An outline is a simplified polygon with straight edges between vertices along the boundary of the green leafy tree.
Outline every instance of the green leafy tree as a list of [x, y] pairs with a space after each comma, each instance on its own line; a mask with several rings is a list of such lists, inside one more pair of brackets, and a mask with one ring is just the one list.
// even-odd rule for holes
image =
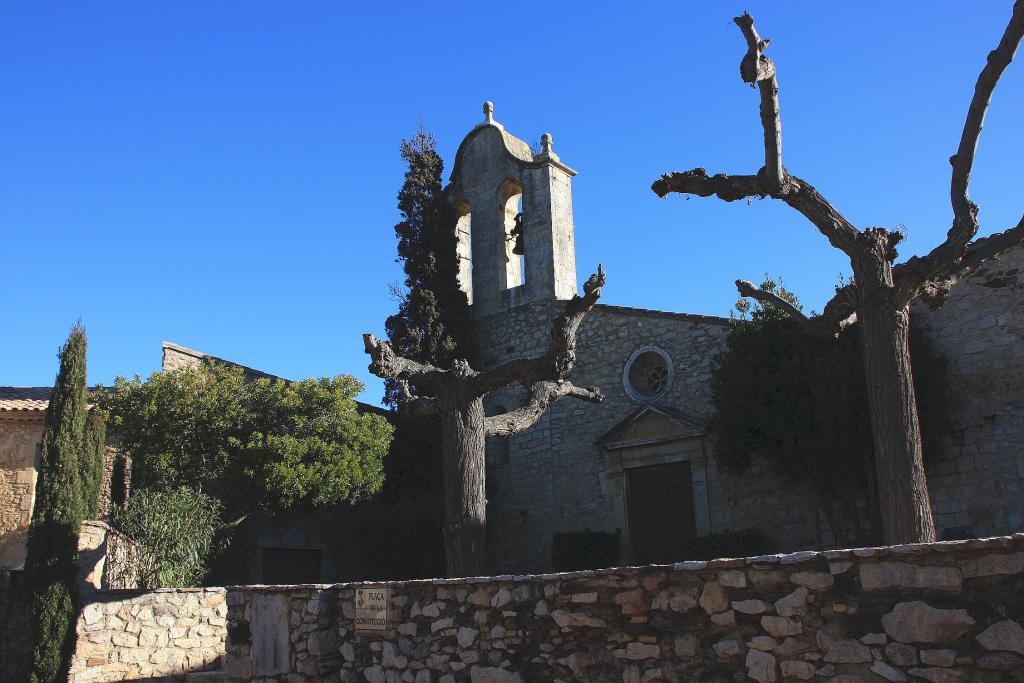
[[136, 542], [135, 560], [130, 565], [131, 583], [148, 588], [198, 586], [207, 570], [207, 562], [219, 524], [220, 502], [187, 486], [167, 491], [144, 490], [134, 493], [124, 507], [115, 511], [114, 524]]
[[[744, 307], [742, 298], [736, 307], [745, 320], [737, 322], [730, 330], [725, 351], [719, 356], [712, 377], [712, 400], [715, 411], [709, 426], [716, 439], [716, 452], [723, 466], [734, 472], [747, 472], [757, 459], [765, 462], [786, 481], [808, 483], [839, 544], [878, 542], [880, 535], [870, 419], [861, 350], [855, 324], [835, 337], [809, 332], [799, 319], [769, 300]], [[944, 362], [917, 333], [912, 337], [917, 393], [920, 399], [926, 455], [931, 456], [937, 447], [945, 401]], [[772, 293], [798, 310], [802, 308], [796, 296], [777, 281], [766, 275], [759, 291]], [[857, 509], [858, 498], [868, 498], [870, 515], [865, 520]]]
[[132, 457], [134, 486], [153, 491], [169, 491], [185, 486], [210, 496], [223, 505], [225, 517], [236, 523], [255, 510], [285, 509], [301, 503], [322, 506], [363, 499], [379, 492], [383, 479], [382, 461], [392, 439], [392, 426], [380, 415], [358, 412], [355, 399], [364, 386], [350, 375], [292, 382], [274, 378], [248, 379], [241, 367], [217, 363], [153, 373], [147, 380], [118, 378], [110, 391], [103, 392], [101, 402], [116, 427], [119, 447]]
[[81, 480], [87, 413], [86, 372], [86, 333], [79, 322], [73, 328], [59, 355], [59, 371], [48, 406], [41, 444], [41, 461], [32, 520], [29, 531], [25, 568], [33, 594], [32, 607], [35, 626], [35, 642], [30, 679], [33, 683], [46, 683], [59, 680], [66, 671], [71, 649], [77, 597], [74, 581], [76, 570], [78, 534], [85, 510]]

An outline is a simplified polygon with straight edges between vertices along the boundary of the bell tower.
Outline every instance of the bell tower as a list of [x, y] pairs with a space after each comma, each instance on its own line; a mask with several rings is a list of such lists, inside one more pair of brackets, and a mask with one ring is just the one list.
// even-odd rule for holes
[[577, 292], [571, 181], [576, 172], [562, 162], [552, 148], [552, 135], [544, 134], [541, 139], [541, 149], [535, 154], [528, 144], [508, 133], [493, 117], [493, 103], [487, 102], [483, 105], [484, 121], [471, 130], [460, 145], [446, 193], [459, 216], [458, 226], [461, 286], [470, 298], [474, 319], [503, 312], [530, 302], [553, 299], [570, 299]]

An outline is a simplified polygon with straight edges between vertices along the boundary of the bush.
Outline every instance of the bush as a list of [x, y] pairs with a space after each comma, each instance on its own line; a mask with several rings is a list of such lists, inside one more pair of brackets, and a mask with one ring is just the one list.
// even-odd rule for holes
[[583, 530], [553, 534], [550, 559], [556, 571], [573, 571], [597, 569], [619, 565], [619, 533]]
[[755, 556], [769, 553], [773, 550], [767, 536], [762, 530], [752, 528], [735, 531], [727, 531], [705, 535], [697, 539], [685, 547], [682, 556], [684, 560], [708, 560], [720, 558], [734, 558]]
[[170, 491], [139, 490], [133, 493], [124, 508], [115, 511], [114, 525], [137, 542], [138, 553], [133, 567], [129, 570], [140, 587], [150, 588], [173, 587], [189, 587], [198, 585], [207, 571], [206, 561], [219, 523], [220, 505], [215, 499], [186, 487]]
[[[881, 530], [874, 465], [872, 432], [859, 324], [848, 326], [837, 337], [808, 333], [803, 325], [774, 308], [756, 306], [746, 322], [734, 324], [728, 334], [725, 350], [717, 357], [711, 381], [713, 412], [707, 430], [714, 439], [716, 456], [724, 469], [736, 473], [748, 472], [756, 460], [781, 478], [783, 484], [800, 483], [808, 485], [839, 544], [847, 548], [877, 542]], [[947, 377], [945, 359], [912, 327], [910, 344], [925, 460], [934, 458], [948, 429], [945, 414]], [[798, 306], [793, 295], [766, 276], [761, 288], [778, 293]], [[866, 516], [857, 505], [865, 497], [869, 503]]]

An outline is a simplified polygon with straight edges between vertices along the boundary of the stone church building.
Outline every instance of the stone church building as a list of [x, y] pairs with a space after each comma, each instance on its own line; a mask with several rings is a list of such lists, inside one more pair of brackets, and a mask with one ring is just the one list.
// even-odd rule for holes
[[[520, 435], [488, 442], [488, 512], [490, 565], [496, 572], [549, 570], [552, 538], [555, 533], [589, 529], [619, 533], [620, 564], [680, 560], [673, 552], [691, 539], [711, 533], [756, 528], [762, 530], [779, 550], [829, 546], [833, 541], [809, 490], [780, 480], [770, 471], [756, 468], [741, 477], [720, 471], [705, 425], [710, 411], [710, 375], [715, 356], [722, 348], [731, 322], [725, 318], [598, 304], [579, 327], [575, 383], [601, 386], [607, 398], [599, 405], [566, 400], [555, 403], [537, 425]], [[493, 107], [487, 102], [484, 121], [469, 132], [458, 149], [447, 193], [461, 217], [458, 224], [461, 285], [471, 300], [478, 367], [482, 368], [547, 349], [552, 319], [577, 291], [577, 274], [572, 199], [573, 169], [553, 151], [551, 135], [543, 135], [539, 154], [493, 119]], [[1020, 531], [1024, 509], [1024, 301], [1019, 269], [1024, 265], [1024, 250], [1017, 249], [989, 263], [957, 287], [939, 311], [915, 310], [916, 322], [947, 359], [955, 395], [941, 460], [930, 464], [928, 475], [939, 536], [990, 535]], [[519, 388], [490, 396], [488, 410], [495, 413], [517, 406], [525, 390]], [[514, 254], [516, 215], [522, 213], [525, 256]]]
[[[744, 476], [721, 471], [708, 432], [711, 368], [732, 323], [726, 318], [598, 304], [579, 327], [575, 383], [600, 386], [607, 398], [597, 405], [565, 399], [552, 405], [537, 425], [515, 437], [487, 441], [489, 569], [497, 573], [551, 570], [552, 538], [559, 533], [589, 530], [616, 534], [619, 565], [677, 561], [686, 543], [712, 533], [759, 529], [777, 551], [833, 546], [834, 538], [818, 511], [811, 491], [756, 465]], [[495, 121], [488, 103], [484, 121], [471, 130], [458, 149], [446, 195], [458, 210], [460, 279], [473, 307], [475, 366], [482, 369], [518, 357], [542, 353], [547, 347], [552, 321], [596, 263], [577, 274], [572, 199], [573, 169], [553, 151], [551, 135], [544, 135], [537, 153]], [[935, 520], [940, 537], [987, 536], [1021, 531], [1024, 518], [1024, 247], [988, 262], [956, 287], [938, 312], [915, 307], [914, 322], [947, 359], [952, 402], [939, 458], [926, 464]], [[353, 515], [341, 508], [314, 513], [297, 512], [259, 521], [249, 540], [242, 542], [235, 582], [264, 583], [327, 582], [368, 577], [362, 538], [343, 519]], [[39, 443], [50, 388], [0, 387], [0, 571], [23, 567], [25, 535], [33, 504]], [[162, 349], [164, 370], [213, 358], [203, 353], [165, 342]], [[488, 409], [494, 414], [519, 405], [524, 390], [510, 387], [489, 397]], [[109, 458], [105, 487], [123, 498], [128, 478], [115, 469], [124, 460]], [[525, 255], [516, 254], [513, 230], [521, 212]], [[246, 367], [252, 376], [269, 375]], [[360, 410], [380, 410], [361, 403]]]

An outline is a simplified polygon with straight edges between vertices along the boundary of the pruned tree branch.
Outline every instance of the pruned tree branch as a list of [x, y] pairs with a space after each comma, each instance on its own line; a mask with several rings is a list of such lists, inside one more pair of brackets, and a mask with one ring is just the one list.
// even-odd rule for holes
[[398, 380], [398, 400], [399, 410], [411, 417], [423, 417], [437, 414], [438, 410], [435, 400], [432, 398], [415, 396], [411, 391], [407, 380]]
[[1017, 225], [1003, 232], [994, 234], [988, 237], [975, 240], [968, 245], [962, 258], [955, 269], [949, 274], [956, 277], [962, 277], [962, 273], [971, 271], [983, 262], [996, 256], [1007, 249], [1024, 241], [1024, 215]]
[[[970, 176], [978, 143], [992, 94], [1001, 76], [1012, 60], [1024, 36], [1024, 0], [1017, 0], [1014, 4], [1013, 12], [997, 48], [989, 53], [986, 64], [980, 72], [966, 117], [957, 153], [950, 158], [952, 169], [951, 175], [950, 196], [954, 217], [946, 239], [924, 256], [911, 258], [901, 267], [895, 302], [901, 306], [909, 303], [927, 281], [947, 279], [942, 273], [960, 270], [959, 261], [965, 257], [971, 240], [980, 228], [977, 218], [979, 208], [970, 198], [968, 192]], [[1003, 233], [1008, 247], [1013, 243], [1015, 228]], [[982, 261], [975, 258], [966, 268], [971, 269]], [[941, 300], [929, 295], [931, 301]]]
[[857, 320], [857, 293], [855, 285], [849, 284], [837, 289], [835, 296], [826, 304], [821, 315], [814, 317], [813, 321], [820, 331], [826, 334], [835, 335]]
[[861, 247], [859, 243], [860, 233], [837, 209], [808, 182], [791, 175], [787, 175], [786, 193], [778, 197], [802, 214], [828, 239], [831, 245], [845, 253], [852, 258]]
[[737, 279], [735, 283], [740, 296], [755, 299], [763, 304], [767, 304], [783, 310], [788, 316], [801, 321], [807, 321], [808, 317], [798, 308], [790, 302], [775, 293], [758, 287], [752, 282], [748, 280]]
[[[934, 279], [926, 281], [918, 288], [916, 295], [924, 300], [930, 308], [935, 309], [943, 304], [948, 293], [958, 281], [969, 275], [987, 260], [994, 258], [1007, 249], [1024, 242], [1024, 216], [1018, 225], [1005, 231], [971, 242], [967, 247], [963, 256], [950, 268], [942, 272]], [[902, 267], [908, 264], [902, 264], [894, 269], [902, 276]]]
[[584, 294], [581, 298], [577, 293], [568, 301], [562, 314], [556, 319], [551, 335], [551, 346], [550, 353], [554, 356], [555, 376], [547, 379], [563, 379], [568, 375], [575, 363], [576, 335], [578, 328], [584, 317], [593, 307], [600, 298], [606, 278], [603, 268], [599, 263], [596, 273], [592, 274], [583, 285]]
[[786, 172], [782, 164], [781, 151], [781, 118], [775, 65], [763, 52], [769, 41], [761, 39], [749, 14], [734, 19], [744, 36], [749, 48], [740, 65], [741, 78], [746, 82], [757, 85], [760, 95], [760, 114], [764, 137], [765, 165], [757, 175], [731, 175], [720, 174], [709, 176], [704, 168], [666, 174], [652, 184], [652, 190], [662, 199], [671, 193], [691, 194], [702, 197], [715, 196], [727, 202], [754, 197], [770, 197], [784, 201], [806, 217], [834, 246], [852, 257], [862, 249], [857, 229], [809, 183]]
[[550, 404], [565, 396], [599, 404], [603, 399], [603, 394], [599, 387], [580, 388], [565, 380], [557, 381], [541, 381], [533, 383], [527, 398], [521, 407], [503, 414], [485, 418], [485, 432], [487, 437], [494, 436], [507, 437], [523, 432], [538, 421]]
[[856, 320], [856, 291], [854, 285], [846, 285], [838, 289], [835, 296], [826, 304], [824, 312], [820, 315], [809, 317], [789, 301], [774, 293], [758, 287], [748, 280], [736, 280], [737, 290], [741, 296], [754, 299], [764, 304], [769, 304], [780, 309], [790, 317], [800, 322], [809, 331], [832, 335], [836, 335], [844, 328]]
[[670, 193], [687, 194], [703, 197], [715, 196], [721, 200], [729, 202], [752, 197], [762, 198], [770, 195], [769, 190], [762, 186], [761, 180], [758, 176], [717, 174], [709, 177], [705, 168], [696, 168], [689, 171], [665, 174], [651, 185], [651, 189], [661, 198], [667, 197]]
[[1014, 5], [1013, 13], [997, 48], [988, 55], [986, 64], [979, 75], [965, 121], [964, 127], [957, 152], [950, 160], [952, 166], [951, 185], [951, 201], [954, 212], [954, 223], [949, 232], [947, 242], [959, 243], [962, 249], [974, 233], [964, 236], [964, 231], [969, 230], [972, 223], [977, 230], [976, 218], [977, 208], [968, 197], [969, 179], [977, 146], [992, 93], [1003, 73], [1012, 60], [1024, 34], [1024, 0], [1017, 0]]
[[373, 374], [384, 379], [396, 379], [429, 384], [441, 381], [448, 372], [429, 364], [416, 362], [397, 355], [389, 342], [378, 340], [371, 334], [363, 334], [365, 352], [372, 357], [369, 369]]
[[542, 356], [531, 358], [516, 359], [502, 364], [493, 369], [481, 373], [475, 378], [473, 390], [476, 395], [481, 395], [515, 382], [522, 381], [529, 383], [544, 380], [553, 381], [566, 378], [575, 363], [576, 333], [583, 318], [593, 307], [599, 299], [606, 279], [603, 267], [599, 265], [597, 271], [583, 284], [584, 296], [576, 295], [567, 302], [563, 311], [553, 322], [550, 349]]
[[781, 152], [782, 136], [780, 110], [775, 66], [772, 60], [763, 54], [770, 41], [760, 37], [754, 26], [753, 19], [748, 13], [734, 19], [734, 23], [741, 29], [749, 49], [739, 64], [742, 81], [758, 87], [760, 95], [760, 113], [764, 136], [765, 163], [764, 168], [765, 181], [772, 192], [777, 192], [782, 189], [785, 175]]

